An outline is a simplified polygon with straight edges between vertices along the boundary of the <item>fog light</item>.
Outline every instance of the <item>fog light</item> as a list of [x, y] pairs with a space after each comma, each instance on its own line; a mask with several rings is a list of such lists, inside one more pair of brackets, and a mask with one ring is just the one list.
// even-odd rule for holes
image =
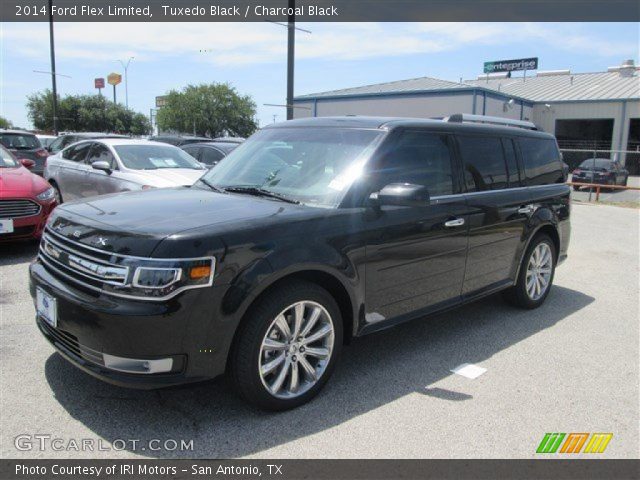
[[135, 359], [119, 357], [106, 354], [103, 354], [104, 366], [110, 369], [127, 373], [148, 374], [167, 372], [171, 371], [173, 366], [173, 359], [169, 358], [150, 360]]

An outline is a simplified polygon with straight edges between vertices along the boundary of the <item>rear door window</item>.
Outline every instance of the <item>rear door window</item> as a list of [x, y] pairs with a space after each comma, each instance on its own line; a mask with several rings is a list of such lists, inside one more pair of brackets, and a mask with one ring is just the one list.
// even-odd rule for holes
[[522, 137], [517, 140], [520, 146], [527, 185], [541, 185], [563, 182], [562, 164], [559, 151], [555, 140], [546, 138], [530, 138]]
[[507, 172], [505, 158], [500, 138], [494, 137], [463, 135], [458, 135], [457, 137], [464, 170], [465, 180], [468, 192], [503, 189], [507, 186]]
[[116, 169], [115, 160], [111, 152], [108, 147], [100, 143], [94, 143], [88, 156], [85, 161], [87, 164], [91, 165], [95, 162], [100, 161], [104, 161], [108, 163], [112, 169]]
[[85, 142], [75, 145], [73, 145], [62, 152], [62, 157], [69, 161], [76, 162], [82, 162], [86, 157], [89, 150], [92, 145], [92, 142]]

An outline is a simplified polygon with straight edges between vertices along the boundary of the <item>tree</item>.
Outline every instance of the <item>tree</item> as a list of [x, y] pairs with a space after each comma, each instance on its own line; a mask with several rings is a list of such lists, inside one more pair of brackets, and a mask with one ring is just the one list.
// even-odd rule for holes
[[[142, 135], [150, 133], [151, 127], [149, 120], [145, 115], [126, 108], [122, 105], [114, 103], [99, 95], [70, 95], [58, 100], [58, 126], [60, 130], [128, 133], [136, 135]], [[28, 115], [37, 130], [53, 130], [53, 98], [50, 89], [30, 95], [27, 100]]]
[[256, 113], [256, 104], [249, 95], [239, 95], [235, 89], [226, 83], [211, 83], [213, 84], [189, 85], [181, 91], [172, 90], [166, 96], [165, 105], [158, 110], [157, 119], [159, 129], [163, 131], [188, 132], [194, 132], [198, 135], [214, 137], [226, 135], [246, 137], [252, 134], [257, 128], [257, 124], [254, 118]]
[[8, 129], [13, 127], [12, 123], [8, 120], [5, 118], [0, 116], [0, 128], [3, 128]]

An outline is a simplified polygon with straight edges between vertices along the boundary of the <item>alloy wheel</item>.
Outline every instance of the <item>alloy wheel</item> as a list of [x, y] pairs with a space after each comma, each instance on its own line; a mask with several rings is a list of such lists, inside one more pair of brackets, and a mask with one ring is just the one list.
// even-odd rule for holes
[[271, 395], [283, 399], [295, 398], [305, 393], [317, 383], [324, 373], [331, 358], [334, 346], [335, 334], [333, 321], [327, 310], [318, 303], [310, 301], [300, 301], [285, 308], [272, 322], [268, 328], [261, 345], [258, 366], [260, 377], [263, 385]]
[[526, 290], [527, 294], [531, 300], [536, 301], [540, 299], [545, 293], [549, 287], [551, 279], [553, 263], [553, 255], [550, 247], [546, 242], [541, 242], [534, 249], [529, 259], [526, 274]]

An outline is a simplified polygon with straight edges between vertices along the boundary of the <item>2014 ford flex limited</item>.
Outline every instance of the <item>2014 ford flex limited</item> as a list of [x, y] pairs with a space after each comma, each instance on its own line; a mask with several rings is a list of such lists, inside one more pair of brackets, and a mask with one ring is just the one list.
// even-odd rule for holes
[[569, 187], [564, 184], [562, 163], [555, 139], [526, 122], [495, 125], [503, 120], [456, 115], [443, 121], [357, 117], [300, 119], [270, 126], [256, 133], [192, 186], [109, 195], [57, 207], [48, 222], [37, 259], [29, 269], [39, 329], [67, 360], [94, 376], [121, 386], [153, 388], [209, 379], [228, 371], [243, 398], [263, 408], [277, 410], [292, 408], [313, 398], [328, 380], [346, 342], [356, 337], [502, 291], [511, 302], [526, 309], [540, 307], [549, 293], [556, 265], [566, 256], [570, 230]]

